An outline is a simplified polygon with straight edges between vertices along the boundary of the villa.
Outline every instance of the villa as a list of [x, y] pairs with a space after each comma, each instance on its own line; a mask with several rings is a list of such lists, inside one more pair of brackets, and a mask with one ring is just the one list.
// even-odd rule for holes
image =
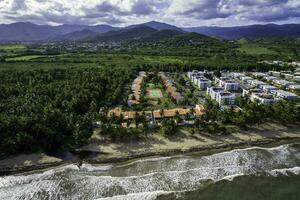
[[140, 74], [139, 75], [133, 82], [131, 88], [132, 93], [129, 96], [127, 103], [128, 106], [131, 107], [136, 104], [138, 104], [140, 103], [141, 89], [141, 85], [143, 81], [146, 76], [146, 72], [142, 71], [138, 73]]
[[168, 79], [170, 78], [166, 76], [164, 72], [159, 72], [158, 74], [162, 81], [166, 90], [166, 91], [172, 99], [174, 101], [178, 104], [178, 103], [182, 102], [184, 98], [183, 97], [179, 92], [178, 93], [176, 87], [173, 86], [173, 84], [172, 80]]

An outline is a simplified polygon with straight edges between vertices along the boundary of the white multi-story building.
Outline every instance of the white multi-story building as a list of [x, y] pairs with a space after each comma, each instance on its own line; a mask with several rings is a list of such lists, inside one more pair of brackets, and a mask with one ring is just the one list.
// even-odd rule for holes
[[273, 84], [280, 86], [287, 87], [292, 84], [291, 82], [284, 80], [281, 79], [277, 80], [273, 80]]
[[237, 82], [233, 80], [227, 80], [229, 81], [225, 81], [224, 86], [223, 86], [226, 91], [237, 91], [239, 89], [239, 85], [238, 82]]
[[266, 76], [262, 79], [268, 81], [278, 80], [278, 78], [274, 76]]
[[269, 71], [270, 76], [271, 75], [279, 78], [281, 74], [280, 72], [276, 71]]
[[253, 80], [248, 80], [247, 83], [252, 86], [259, 87], [261, 87], [263, 85], [268, 85], [266, 83], [258, 80], [252, 79]]
[[288, 88], [288, 89], [296, 91], [300, 91], [300, 85], [290, 85]]
[[212, 87], [207, 89], [207, 94], [213, 99], [218, 102], [220, 106], [227, 105], [234, 105], [235, 103], [235, 95], [227, 91], [224, 91], [224, 89], [219, 87]]
[[235, 79], [239, 78], [243, 76], [245, 76], [245, 74], [244, 73], [240, 73], [234, 72], [235, 73], [231, 73], [231, 77], [235, 78]]
[[242, 96], [244, 97], [249, 96], [256, 93], [262, 93], [264, 92], [260, 89], [256, 88], [252, 89], [243, 89], [243, 93]]
[[219, 86], [220, 87], [224, 87], [225, 90], [230, 91], [235, 91], [239, 89], [239, 85], [238, 82], [237, 82], [234, 80], [230, 79], [226, 77], [222, 77], [220, 78], [216, 78], [216, 82]]
[[215, 100], [219, 103], [220, 106], [227, 105], [235, 105], [235, 95], [231, 93], [226, 91], [221, 91], [223, 92], [219, 92], [217, 95]]
[[248, 76], [244, 76], [239, 78], [241, 79], [239, 80], [243, 80], [241, 81], [246, 82], [250, 80], [252, 80], [254, 79]]
[[217, 94], [224, 91], [224, 89], [220, 87], [211, 87], [207, 88], [207, 95], [209, 95], [212, 99], [216, 99]]
[[254, 93], [250, 96], [250, 100], [253, 102], [258, 102], [259, 104], [270, 105], [271, 105], [277, 102], [278, 100], [274, 98], [274, 96], [269, 94], [263, 93]]
[[278, 90], [278, 88], [274, 86], [270, 85], [263, 85], [260, 87], [264, 92], [268, 93], [272, 91], [273, 90]]
[[300, 82], [300, 76], [294, 76], [294, 77], [293, 81]]
[[289, 73], [282, 73], [282, 75], [285, 79], [289, 80], [293, 80], [294, 79], [294, 75]]
[[259, 72], [253, 72], [252, 75], [253, 76], [257, 78], [262, 78], [266, 76], [267, 76], [267, 74]]
[[272, 90], [271, 93], [275, 95], [279, 98], [287, 100], [298, 100], [299, 97], [295, 94], [293, 93], [282, 90]]
[[205, 74], [205, 72], [194, 70], [192, 71], [187, 73], [189, 78], [194, 82], [194, 78], [197, 77], [204, 76]]
[[211, 87], [211, 81], [208, 79], [204, 77], [201, 77], [196, 79], [196, 83], [195, 84], [200, 88], [198, 89], [205, 90], [209, 87]]

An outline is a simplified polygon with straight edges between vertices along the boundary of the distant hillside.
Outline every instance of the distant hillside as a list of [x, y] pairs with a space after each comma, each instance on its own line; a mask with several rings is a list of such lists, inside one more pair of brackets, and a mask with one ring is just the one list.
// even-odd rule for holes
[[162, 23], [154, 21], [149, 21], [151, 22], [144, 23], [142, 24], [132, 25], [126, 28], [133, 28], [139, 26], [147, 26], [149, 27], [160, 31], [161, 30], [172, 30], [184, 32], [183, 31], [182, 29], [172, 25], [164, 23]]
[[55, 36], [57, 37], [51, 39], [51, 40], [60, 41], [73, 41], [82, 40], [88, 38], [94, 37], [99, 34], [97, 33], [87, 29], [84, 29], [84, 30], [72, 32], [64, 35], [59, 36]]
[[[184, 28], [180, 28], [169, 24], [152, 21], [146, 23], [129, 26], [124, 28], [114, 27], [107, 25], [85, 26], [87, 25], [64, 25], [58, 26], [38, 25], [27, 22], [22, 22], [10, 24], [4, 24], [0, 25], [0, 42], [7, 42], [45, 41], [77, 40], [81, 40], [85, 38], [92, 39], [92, 41], [96, 37], [98, 41], [121, 41], [127, 39], [134, 39], [145, 38], [152, 34], [156, 34], [152, 37], [162, 38], [169, 37], [186, 32], [194, 32], [213, 37], [233, 40], [243, 38], [277, 37], [287, 37], [300, 38], [300, 24], [295, 24], [277, 25], [273, 24], [232, 27], [204, 27]], [[157, 31], [163, 31], [158, 33]]]
[[102, 34], [98, 34], [97, 36], [86, 38], [88, 41], [107, 42], [119, 42], [129, 40], [135, 40], [143, 38], [148, 36], [156, 32], [157, 32], [157, 30], [149, 27], [147, 26], [136, 26], [138, 27], [130, 28], [126, 28], [114, 31], [110, 31], [106, 33]]
[[295, 38], [300, 37], [300, 24], [291, 24], [281, 25], [270, 24], [266, 25], [253, 25], [249, 26], [229, 27], [200, 27], [188, 28], [184, 28], [185, 31], [201, 33], [210, 36], [219, 37], [227, 39], [253, 38], [266, 37], [293, 37]]
[[22, 42], [31, 41], [37, 41], [52, 40], [58, 38], [64, 38], [64, 36], [73, 32], [79, 32], [85, 30], [87, 30], [98, 33], [102, 33], [107, 32], [113, 30], [117, 30], [118, 28], [113, 27], [106, 25], [89, 26], [77, 25], [66, 25], [56, 26], [42, 25], [38, 25], [27, 22], [19, 22], [21, 23], [5, 24], [0, 25], [0, 42], [17, 41], [17, 42], [22, 41]]

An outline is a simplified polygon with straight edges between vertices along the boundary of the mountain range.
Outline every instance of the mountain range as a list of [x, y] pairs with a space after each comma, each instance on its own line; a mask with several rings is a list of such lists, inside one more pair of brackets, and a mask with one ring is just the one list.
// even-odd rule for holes
[[252, 38], [273, 36], [278, 37], [300, 37], [300, 24], [295, 24], [277, 25], [273, 24], [230, 27], [210, 27], [204, 26], [188, 28], [181, 28], [169, 24], [152, 21], [142, 24], [133, 25], [126, 27], [115, 27], [107, 25], [98, 25], [94, 26], [80, 25], [62, 25], [58, 26], [42, 25], [38, 25], [28, 22], [21, 22], [9, 24], [4, 24], [0, 25], [0, 42], [23, 42], [46, 41], [74, 41], [81, 40], [94, 41], [92, 40], [101, 41], [122, 41], [132, 39], [148, 39], [153, 40], [154, 38], [171, 37], [189, 32], [193, 32], [209, 36], [232, 40], [243, 38]]

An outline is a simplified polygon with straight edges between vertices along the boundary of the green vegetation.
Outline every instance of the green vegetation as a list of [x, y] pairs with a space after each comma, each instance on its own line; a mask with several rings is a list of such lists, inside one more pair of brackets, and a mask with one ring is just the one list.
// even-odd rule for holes
[[20, 56], [8, 58], [7, 57], [6, 61], [26, 61], [33, 60], [33, 59], [45, 57], [46, 56], [38, 55], [29, 55], [27, 56]]
[[1, 71], [0, 76], [1, 81], [0, 86], [0, 145], [1, 153], [10, 154], [14, 153], [38, 151], [54, 151], [62, 149], [66, 149], [71, 150], [86, 142], [92, 134], [92, 123], [95, 118], [100, 107], [113, 106], [122, 101], [122, 97], [123, 85], [135, 74], [133, 69], [129, 68], [115, 68], [97, 68], [67, 69], [20, 71], [11, 70]]
[[26, 48], [26, 46], [21, 44], [6, 44], [8, 45], [4, 44], [6, 45], [0, 45], [0, 51], [6, 50], [4, 51], [11, 50], [25, 50]]
[[[91, 136], [93, 127], [92, 122], [96, 119], [101, 119], [101, 134], [113, 139], [136, 138], [147, 135], [152, 132], [158, 132], [157, 128], [150, 130], [144, 114], [136, 116], [133, 121], [137, 128], [122, 129], [122, 120], [114, 117], [108, 120], [106, 115], [97, 116], [99, 108], [106, 110], [117, 105], [124, 105], [128, 97], [126, 86], [131, 84], [138, 71], [142, 70], [156, 74], [160, 71], [174, 72], [171, 76], [178, 91], [183, 94], [185, 100], [184, 105], [193, 105], [197, 102], [194, 89], [186, 86], [184, 77], [177, 75], [193, 69], [218, 71], [225, 70], [236, 70], [240, 71], [255, 70], [292, 69], [291, 67], [262, 64], [257, 62], [266, 59], [278, 59], [278, 55], [284, 60], [289, 61], [298, 56], [299, 48], [299, 40], [273, 43], [265, 39], [249, 41], [235, 42], [221, 41], [192, 34], [178, 35], [168, 39], [163, 35], [167, 33], [159, 33], [162, 39], [159, 43], [137, 41], [133, 42], [128, 42], [126, 47], [105, 48], [92, 52], [85, 52], [80, 48], [67, 51], [63, 44], [43, 46], [2, 45], [0, 49], [0, 145], [1, 153], [9, 154], [38, 151], [73, 150], [86, 142]], [[208, 112], [207, 118], [195, 120], [194, 133], [228, 134], [228, 126], [237, 126], [245, 129], [248, 125], [259, 124], [264, 120], [273, 120], [279, 123], [292, 123], [299, 119], [299, 107], [292, 103], [279, 103], [271, 107], [260, 106], [241, 99], [239, 106], [244, 110], [240, 113], [231, 111], [218, 112], [218, 106], [212, 104], [206, 105]], [[174, 107], [175, 105], [166, 93], [162, 84], [157, 76], [149, 76], [143, 86], [141, 104], [133, 109], [144, 110], [161, 109]], [[172, 119], [163, 119], [160, 132], [165, 135], [169, 135], [177, 131], [177, 122], [184, 120], [177, 116]], [[153, 99], [149, 99], [146, 94], [148, 88], [161, 89], [163, 93], [163, 98], [157, 100], [157, 104], [153, 106]], [[184, 118], [189, 120], [192, 115], [188, 115]], [[238, 51], [242, 49], [246, 52]]]
[[241, 39], [237, 42], [240, 44], [239, 50], [247, 54], [254, 55], [261, 55], [265, 54], [272, 55], [277, 54], [277, 52], [271, 50], [265, 47], [263, 47], [256, 43], [251, 42], [245, 39]]

